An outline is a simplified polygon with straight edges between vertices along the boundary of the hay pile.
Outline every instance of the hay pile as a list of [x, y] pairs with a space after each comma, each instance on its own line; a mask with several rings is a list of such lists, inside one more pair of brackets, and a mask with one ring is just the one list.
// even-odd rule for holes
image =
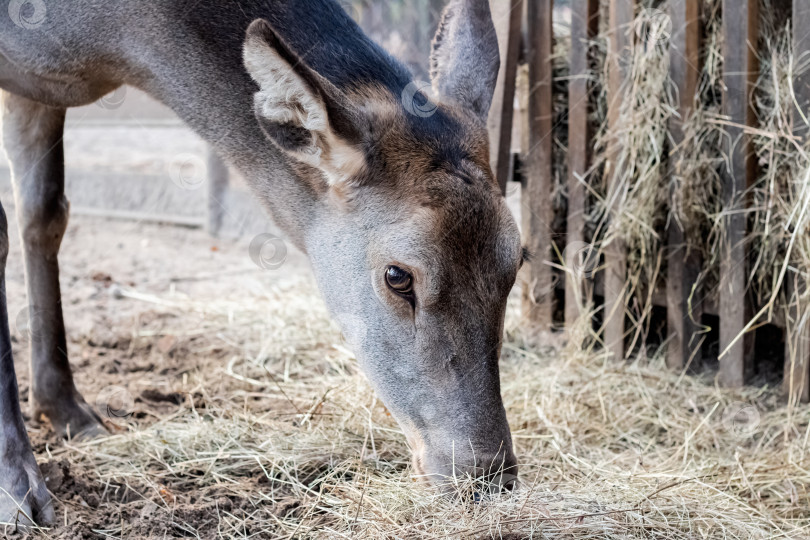
[[[597, 130], [594, 164], [586, 180], [591, 187], [592, 200], [588, 210], [588, 234], [600, 253], [613, 241], [621, 240], [628, 248], [628, 312], [636, 337], [649, 334], [653, 286], [662, 287], [666, 274], [666, 224], [674, 219], [685, 227], [688, 251], [698, 253], [704, 267], [694, 291], [702, 298], [717, 303], [720, 247], [723, 238], [726, 214], [722, 202], [722, 176], [729, 164], [724, 151], [728, 122], [722, 115], [722, 64], [721, 1], [704, 0], [701, 24], [704, 32], [699, 89], [692, 114], [683, 120], [685, 140], [677, 149], [668, 134], [668, 124], [677, 114], [675, 89], [669, 75], [669, 2], [646, 0], [637, 6], [632, 50], [618, 59], [610, 58], [606, 43], [612, 30], [607, 24], [607, 4], [602, 2], [602, 27], [592, 46], [597, 52], [591, 83], [595, 90], [593, 122]], [[791, 46], [790, 20], [781, 19], [769, 0], [762, 0], [759, 52], [760, 74], [750, 99], [758, 117], [757, 127], [750, 129], [759, 166], [757, 180], [744, 196], [748, 202], [749, 293], [758, 305], [748, 327], [754, 327], [781, 318], [787, 319], [790, 327], [788, 348], [795, 349], [801, 334], [810, 322], [809, 293], [791, 284], [810, 278], [810, 233], [808, 229], [810, 194], [810, 146], [793, 135], [795, 126], [791, 118], [796, 103], [791, 81], [810, 66], [808, 58], [795, 58]], [[606, 81], [608, 64], [616, 61], [628, 71], [616, 129], [608, 130]], [[642, 339], [637, 339], [632, 354], [647, 354]], [[613, 148], [617, 149], [615, 163], [609, 159]], [[800, 306], [788, 317], [788, 308]], [[798, 121], [809, 125], [807, 117]], [[672, 192], [674, 204], [668, 204]]]
[[[109, 514], [110, 520], [92, 532], [104, 537], [297, 538], [472, 538], [607, 538], [728, 539], [802, 538], [810, 529], [810, 408], [776, 407], [777, 397], [771, 389], [719, 390], [709, 380], [667, 373], [660, 361], [629, 363], [600, 360], [581, 353], [528, 350], [519, 331], [519, 297], [512, 298], [507, 318], [507, 338], [502, 363], [503, 393], [521, 467], [522, 485], [512, 494], [489, 496], [478, 502], [447, 498], [421, 486], [412, 479], [404, 436], [366, 383], [308, 279], [300, 278], [294, 285], [272, 289], [260, 298], [236, 298], [202, 305], [176, 295], [156, 297], [123, 292], [178, 316], [178, 327], [164, 330], [193, 345], [189, 355], [201, 357], [223, 348], [226, 360], [219, 368], [196, 373], [177, 388], [187, 400], [167, 417], [138, 424], [133, 417], [120, 423], [124, 431], [112, 437], [50, 449], [50, 460], [64, 459], [106, 495], [91, 515]], [[63, 517], [70, 528], [84, 519], [73, 509]]]
[[[795, 115], [796, 103], [792, 83], [797, 74], [806, 72], [810, 65], [810, 58], [796, 58], [791, 47], [792, 36], [790, 25], [781, 24], [772, 16], [764, 18], [766, 23], [760, 60], [763, 65], [754, 97], [760, 128], [755, 134], [754, 141], [761, 176], [752, 190], [752, 200], [750, 247], [755, 263], [750, 271], [756, 295], [765, 305], [753, 322], [770, 321], [778, 309], [784, 310], [791, 336], [791, 344], [794, 348], [804, 329], [808, 327], [810, 296], [807, 291], [795, 287], [798, 278], [806, 282], [810, 275], [810, 138], [794, 138], [795, 125], [807, 127], [810, 123], [805, 110]], [[788, 311], [791, 305], [802, 306], [791, 316]]]

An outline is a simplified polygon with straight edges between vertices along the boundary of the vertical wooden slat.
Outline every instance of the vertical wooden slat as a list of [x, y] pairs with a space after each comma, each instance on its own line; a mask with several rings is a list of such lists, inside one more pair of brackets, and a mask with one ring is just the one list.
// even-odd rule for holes
[[565, 277], [566, 286], [565, 299], [565, 325], [570, 328], [580, 316], [580, 305], [586, 303], [586, 299], [581, 297], [584, 292], [582, 279], [585, 277], [578, 270], [581, 263], [574, 258], [590, 255], [581, 253], [584, 246], [586, 190], [581, 180], [589, 166], [592, 136], [589, 119], [589, 87], [588, 83], [589, 63], [589, 43], [598, 31], [598, 0], [573, 0], [571, 4], [572, 15], [571, 24], [571, 43], [569, 55], [570, 75], [569, 86], [568, 175], [568, 198], [565, 264], [569, 271]]
[[746, 337], [741, 335], [746, 324], [746, 252], [744, 241], [746, 233], [745, 192], [755, 173], [755, 165], [749, 136], [745, 135], [742, 126], [753, 125], [756, 120], [750, 103], [751, 91], [757, 75], [756, 49], [758, 24], [758, 0], [723, 0], [723, 30], [724, 82], [725, 90], [723, 102], [724, 113], [733, 124], [727, 129], [729, 168], [724, 179], [723, 200], [726, 213], [720, 271], [720, 347], [721, 351], [719, 381], [722, 386], [742, 386], [745, 376]]
[[520, 47], [521, 34], [522, 0], [489, 0], [492, 15], [498, 37], [501, 59], [501, 64], [488, 120], [488, 126], [490, 141], [490, 161], [503, 193], [509, 178], [511, 159], [511, 140], [517, 64]]
[[[798, 296], [807, 289], [807, 283], [801, 280], [799, 276], [794, 277], [788, 274], [787, 297], [791, 300], [795, 293], [797, 300], [791, 304], [786, 329], [784, 382], [783, 386], [786, 393], [790, 396], [805, 402], [810, 401], [810, 324], [796, 328], [801, 318], [810, 307], [799, 305]], [[793, 0], [793, 52], [797, 65], [810, 60], [810, 4], [805, 0]], [[805, 139], [810, 138], [810, 131], [805, 121], [810, 113], [810, 73], [806, 70], [801, 70], [794, 82], [794, 88], [798, 110], [794, 111], [794, 123], [796, 135]]]
[[785, 363], [783, 379], [783, 390], [790, 398], [806, 402], [810, 400], [810, 333], [807, 327], [801, 328], [800, 319], [805, 313], [807, 306], [802, 306], [798, 298], [806, 291], [806, 283], [798, 276], [787, 274], [786, 294], [790, 302], [785, 332]]
[[[697, 250], [687, 250], [684, 232], [678, 220], [670, 218], [667, 234], [668, 238], [667, 261], [668, 268], [666, 285], [668, 345], [666, 363], [670, 369], [682, 369], [696, 353], [699, 343], [697, 337], [699, 312], [690, 312], [689, 300], [693, 284], [697, 281], [700, 269], [700, 259]], [[676, 164], [678, 160], [678, 146], [684, 142], [683, 122], [690, 114], [693, 108], [700, 71], [700, 3], [692, 0], [671, 0], [670, 11], [673, 31], [670, 42], [670, 70], [672, 80], [677, 89], [679, 118], [673, 117], [669, 127], [675, 150], [670, 157], [670, 163]], [[676, 194], [674, 190], [670, 193], [670, 202], [674, 204]], [[672, 170], [676, 175], [680, 171]]]
[[533, 330], [549, 330], [552, 322], [553, 308], [553, 279], [552, 270], [548, 263], [551, 256], [552, 224], [554, 218], [551, 194], [553, 190], [552, 161], [552, 138], [553, 116], [552, 89], [553, 80], [552, 65], [552, 49], [553, 37], [552, 14], [553, 0], [529, 0], [527, 13], [529, 33], [528, 41], [529, 87], [528, 111], [529, 115], [529, 147], [527, 176], [522, 194], [525, 244], [534, 255], [530, 268], [530, 279], [524, 286], [524, 311]]
[[[619, 124], [620, 111], [627, 74], [627, 62], [632, 53], [634, 10], [634, 0], [610, 0], [609, 15], [610, 32], [608, 62], [608, 123], [611, 133], [617, 133], [621, 128]], [[625, 354], [624, 340], [625, 328], [625, 290], [627, 255], [625, 243], [616, 237], [604, 250], [605, 262], [604, 291], [604, 340], [607, 351], [615, 358], [623, 358]], [[611, 195], [619, 186], [619, 180], [622, 173], [617, 162], [620, 149], [614, 145], [609, 150], [609, 200], [615, 200]]]
[[[793, 0], [793, 13], [792, 17], [794, 58], [796, 62], [810, 62], [810, 4], [805, 0]], [[802, 69], [794, 82], [794, 88], [799, 106], [805, 119], [810, 118], [810, 76], [810, 70]], [[797, 111], [797, 117], [794, 123], [798, 134], [810, 138], [810, 131]]]
[[206, 194], [207, 211], [206, 228], [208, 233], [213, 236], [217, 236], [220, 232], [222, 224], [224, 211], [224, 198], [229, 182], [229, 171], [227, 166], [213, 148], [209, 147], [207, 151], [207, 160], [208, 188]]

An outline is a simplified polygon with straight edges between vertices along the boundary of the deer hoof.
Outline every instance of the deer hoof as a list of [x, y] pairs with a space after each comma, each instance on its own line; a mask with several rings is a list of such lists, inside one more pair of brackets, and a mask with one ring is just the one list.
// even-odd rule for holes
[[76, 394], [71, 399], [67, 399], [62, 402], [36, 406], [33, 418], [38, 420], [44, 417], [49, 420], [54, 430], [59, 436], [76, 440], [90, 439], [106, 435], [108, 431], [103, 422], [93, 409], [80, 395]]
[[0, 462], [0, 532], [6, 533], [30, 531], [38, 526], [48, 525], [54, 521], [55, 516], [51, 499], [46, 486], [34, 457], [25, 443], [25, 452], [19, 452], [20, 455], [6, 454]]

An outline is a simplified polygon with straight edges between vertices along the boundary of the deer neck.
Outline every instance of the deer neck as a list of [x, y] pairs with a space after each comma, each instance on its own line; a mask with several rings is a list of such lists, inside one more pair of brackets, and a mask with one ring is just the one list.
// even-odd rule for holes
[[245, 177], [251, 188], [279, 226], [300, 249], [306, 250], [305, 239], [314, 222], [322, 193], [315, 187], [322, 183], [319, 172], [290, 162], [263, 134], [254, 116], [253, 95], [258, 89], [243, 67], [242, 47], [247, 26], [256, 18], [265, 18], [284, 30], [284, 37], [312, 67], [320, 72], [338, 87], [345, 87], [359, 81], [374, 80], [395, 91], [404, 87], [410, 79], [409, 73], [363, 33], [353, 20], [332, 0], [259, 2], [250, 0], [241, 0], [238, 6], [221, 7], [218, 3], [201, 2], [195, 10], [185, 11], [179, 3], [175, 17], [162, 17], [165, 38], [135, 48], [130, 57], [140, 74], [135, 83], [171, 108]]

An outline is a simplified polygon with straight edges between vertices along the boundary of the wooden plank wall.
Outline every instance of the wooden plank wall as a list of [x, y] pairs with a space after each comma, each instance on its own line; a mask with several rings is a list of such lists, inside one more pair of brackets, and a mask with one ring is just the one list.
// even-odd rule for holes
[[[612, 133], [622, 128], [619, 124], [619, 114], [627, 75], [625, 62], [633, 43], [634, 0], [610, 0], [609, 9], [609, 22], [611, 29], [608, 50], [608, 128]], [[604, 341], [607, 351], [615, 358], [623, 358], [625, 354], [625, 310], [626, 298], [625, 289], [627, 258], [626, 246], [617, 238], [604, 249], [604, 281]], [[618, 181], [622, 173], [617, 163], [618, 148], [609, 149], [608, 172], [610, 176], [607, 198], [612, 199], [612, 194], [619, 188]]]
[[751, 333], [743, 334], [750, 312], [746, 307], [746, 249], [744, 243], [746, 233], [745, 192], [756, 175], [755, 162], [749, 138], [741, 127], [755, 125], [755, 119], [750, 100], [758, 69], [756, 50], [758, 31], [758, 0], [723, 0], [723, 30], [724, 82], [723, 109], [731, 124], [727, 129], [727, 142], [728, 168], [724, 180], [723, 200], [726, 216], [720, 270], [720, 362], [719, 381], [722, 386], [733, 387], [744, 385], [746, 356], [752, 349], [753, 341]]
[[530, 265], [530, 277], [524, 288], [524, 311], [532, 330], [548, 330], [552, 325], [554, 291], [552, 270], [547, 261], [552, 260], [552, 227], [554, 216], [551, 194], [553, 190], [552, 130], [553, 118], [552, 86], [553, 82], [552, 59], [553, 30], [552, 21], [553, 0], [529, 0], [527, 14], [528, 26], [531, 30], [528, 35], [529, 89], [528, 109], [529, 119], [529, 143], [527, 175], [523, 189], [523, 200], [530, 203], [523, 206], [524, 242], [534, 257]]
[[582, 258], [590, 256], [585, 240], [586, 189], [583, 178], [590, 164], [592, 141], [592, 135], [589, 120], [589, 42], [598, 33], [598, 0], [571, 0], [571, 41], [569, 57], [570, 75], [568, 90], [569, 104], [568, 155], [568, 199], [566, 245], [564, 252], [566, 269], [565, 308], [565, 325], [571, 328], [580, 316], [580, 307], [586, 305], [589, 299], [584, 296], [589, 292], [584, 282], [589, 276], [581, 271]]
[[[810, 324], [806, 323], [803, 332], [798, 332], [796, 328], [801, 330], [800, 319], [808, 314], [810, 307], [801, 305], [797, 302], [790, 306], [786, 331], [784, 383], [784, 390], [792, 400], [810, 401]], [[793, 0], [793, 45], [795, 62], [799, 65], [810, 60], [810, 4], [805, 0]], [[794, 83], [794, 89], [799, 110], [794, 111], [794, 131], [802, 143], [810, 138], [810, 130], [805, 122], [810, 115], [810, 72], [801, 70]], [[788, 299], [794, 292], [806, 291], [807, 284], [792, 272], [787, 275], [787, 287]]]
[[[720, 321], [720, 385], [739, 386], [745, 382], [746, 360], [753, 350], [753, 332], [742, 334], [751, 314], [746, 293], [746, 192], [757, 172], [750, 139], [743, 126], [756, 125], [750, 98], [757, 76], [758, 0], [723, 0], [724, 66], [723, 110], [730, 121], [727, 144], [728, 168], [724, 178], [723, 202], [726, 207], [718, 313]], [[555, 259], [550, 252], [552, 212], [549, 195], [552, 189], [552, 0], [528, 0], [529, 98], [529, 171], [524, 188], [524, 224], [532, 251], [539, 254], [531, 271], [531, 285], [524, 299], [533, 321], [547, 328], [552, 325], [551, 271], [544, 261]], [[581, 181], [589, 166], [593, 141], [588, 120], [588, 41], [596, 34], [598, 23], [598, 0], [571, 0], [572, 12], [569, 93], [569, 117], [567, 245], [585, 245], [586, 190]], [[700, 292], [690, 299], [702, 262], [695, 254], [686, 254], [684, 232], [674, 220], [667, 230], [668, 274], [666, 284], [666, 300], [669, 344], [666, 365], [674, 369], [682, 369], [699, 352]], [[677, 89], [679, 115], [670, 125], [674, 150], [669, 161], [676, 165], [680, 143], [685, 139], [682, 123], [693, 107], [700, 74], [701, 4], [692, 0], [670, 0], [673, 32], [670, 43], [671, 78]], [[609, 0], [608, 129], [621, 129], [619, 115], [627, 73], [622, 62], [633, 44], [635, 0]], [[625, 283], [627, 256], [625, 245], [614, 241], [604, 252], [604, 342], [609, 353], [618, 359], [625, 356]], [[786, 352], [786, 390], [804, 400], [810, 399], [810, 327], [798, 346]], [[795, 61], [810, 57], [810, 7], [805, 0], [793, 0]], [[566, 275], [566, 325], [572, 325], [580, 316], [579, 306], [583, 305], [581, 275], [570, 271]], [[795, 82], [798, 101], [806, 116], [810, 116], [810, 75], [805, 75]], [[608, 193], [618, 188], [617, 148], [608, 148]], [[795, 306], [788, 323], [807, 313], [808, 306]], [[570, 269], [581, 263], [568, 257], [583, 254], [566, 250], [566, 266]], [[810, 129], [798, 122], [800, 137], [810, 137]]]
[[490, 159], [492, 168], [504, 194], [506, 185], [510, 176], [511, 162], [511, 139], [513, 120], [517, 65], [520, 50], [522, 7], [523, 0], [489, 0], [492, 15], [498, 38], [501, 60], [501, 65], [488, 119], [488, 128], [490, 140]]
[[[686, 239], [680, 222], [673, 219], [668, 224], [667, 274], [666, 287], [668, 343], [666, 363], [671, 369], [682, 369], [698, 353], [700, 310], [690, 312], [690, 300], [693, 284], [697, 282], [701, 264], [700, 258], [696, 250], [688, 251], [686, 247]], [[679, 146], [684, 142], [682, 121], [688, 117], [693, 108], [700, 72], [700, 43], [701, 39], [700, 16], [700, 3], [693, 0], [670, 0], [670, 15], [672, 22], [672, 33], [670, 41], [670, 70], [673, 83], [677, 89], [678, 107], [678, 117], [673, 117], [669, 127], [674, 148], [669, 158], [676, 176], [679, 172], [674, 168], [678, 161]], [[673, 190], [671, 194], [671, 204], [675, 194]]]

